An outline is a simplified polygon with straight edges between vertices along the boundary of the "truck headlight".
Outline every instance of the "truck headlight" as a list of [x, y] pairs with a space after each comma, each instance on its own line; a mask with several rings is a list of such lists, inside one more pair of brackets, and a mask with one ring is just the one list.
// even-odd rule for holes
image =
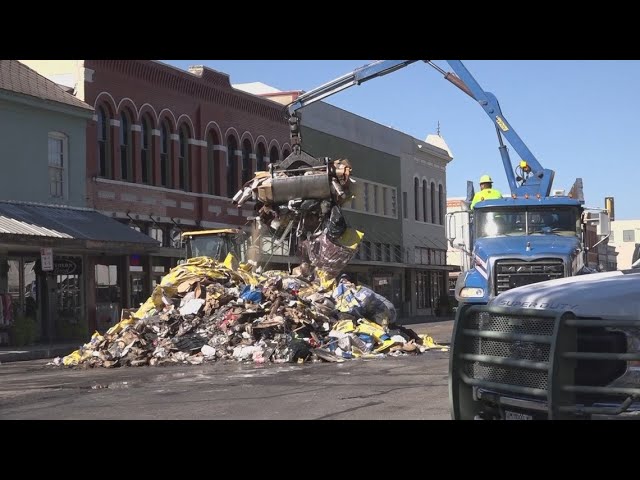
[[480, 288], [470, 287], [464, 287], [466, 288], [462, 288], [459, 294], [460, 298], [480, 298], [484, 297], [484, 289]]

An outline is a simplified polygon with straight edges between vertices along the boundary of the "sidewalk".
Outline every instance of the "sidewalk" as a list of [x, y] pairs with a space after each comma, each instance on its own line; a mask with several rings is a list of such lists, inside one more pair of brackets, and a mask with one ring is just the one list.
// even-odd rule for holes
[[432, 316], [425, 316], [405, 317], [401, 317], [397, 319], [397, 324], [405, 326], [409, 326], [417, 324], [442, 322], [451, 321], [455, 319], [454, 315], [449, 316], [444, 316], [440, 317]]
[[74, 343], [66, 343], [47, 345], [39, 345], [20, 347], [0, 347], [0, 364], [4, 363], [53, 358], [59, 356], [64, 356], [79, 348], [83, 342], [78, 341]]

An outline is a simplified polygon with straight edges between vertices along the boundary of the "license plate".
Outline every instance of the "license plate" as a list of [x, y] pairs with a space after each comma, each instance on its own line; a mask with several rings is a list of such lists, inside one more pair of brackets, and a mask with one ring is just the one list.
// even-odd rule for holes
[[517, 412], [505, 411], [505, 419], [508, 420], [533, 420], [533, 419], [532, 415], [525, 414]]

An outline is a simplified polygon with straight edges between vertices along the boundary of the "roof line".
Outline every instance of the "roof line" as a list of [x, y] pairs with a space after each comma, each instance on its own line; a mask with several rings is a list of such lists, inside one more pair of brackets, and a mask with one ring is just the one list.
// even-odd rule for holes
[[83, 207], [79, 207], [61, 204], [51, 204], [40, 202], [35, 202], [12, 200], [0, 200], [0, 203], [22, 205], [39, 206], [53, 208], [62, 208], [70, 210], [82, 211], [97, 212], [97, 210], [92, 208]]

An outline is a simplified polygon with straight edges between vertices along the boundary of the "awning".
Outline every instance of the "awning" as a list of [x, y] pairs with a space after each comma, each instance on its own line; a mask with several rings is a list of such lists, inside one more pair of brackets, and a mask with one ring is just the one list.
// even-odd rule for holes
[[0, 243], [14, 244], [18, 241], [25, 241], [29, 243], [39, 242], [45, 245], [55, 244], [73, 246], [91, 249], [96, 248], [113, 248], [122, 247], [146, 250], [158, 248], [159, 244], [156, 240], [92, 209], [2, 201], [0, 201]]

